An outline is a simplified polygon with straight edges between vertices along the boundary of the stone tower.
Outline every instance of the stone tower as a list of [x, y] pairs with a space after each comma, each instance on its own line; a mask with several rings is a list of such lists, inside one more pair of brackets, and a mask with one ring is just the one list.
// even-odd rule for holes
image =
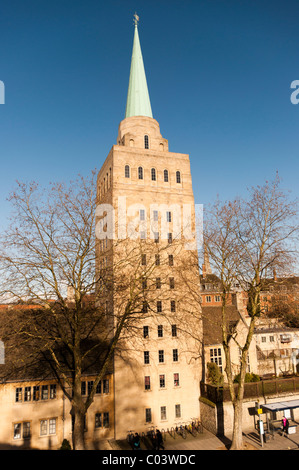
[[[99, 211], [98, 216], [100, 231], [97, 258], [97, 270], [109, 269], [112, 282], [119, 278], [117, 270], [127, 262], [121, 288], [116, 287], [105, 296], [108, 324], [114, 330], [120, 317], [119, 313], [126, 304], [125, 291], [128, 299], [133, 289], [129, 282], [143, 283], [146, 309], [141, 316], [135, 315], [134, 325], [123, 332], [121, 346], [114, 356], [115, 439], [124, 438], [129, 430], [144, 432], [153, 426], [163, 429], [199, 417], [199, 383], [201, 379], [201, 338], [202, 332], [199, 297], [199, 273], [197, 267], [197, 253], [193, 246], [195, 227], [194, 200], [192, 186], [189, 155], [169, 152], [168, 142], [161, 134], [158, 122], [153, 118], [138, 33], [137, 20], [135, 16], [135, 31], [125, 118], [120, 122], [117, 139], [98, 174], [97, 190]], [[130, 258], [134, 247], [138, 251], [134, 263]], [[109, 206], [114, 214], [109, 215]]]

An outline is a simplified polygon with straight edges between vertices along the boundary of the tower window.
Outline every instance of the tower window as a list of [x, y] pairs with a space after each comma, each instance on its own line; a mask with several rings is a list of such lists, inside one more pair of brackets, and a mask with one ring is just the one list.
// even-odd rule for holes
[[157, 169], [153, 168], [151, 170], [151, 177], [152, 181], [156, 181], [156, 170]]
[[144, 138], [144, 145], [145, 149], [149, 149], [149, 140], [148, 135], [145, 135]]
[[142, 181], [143, 177], [143, 169], [142, 167], [138, 167], [138, 179], [141, 179]]
[[181, 176], [180, 171], [177, 171], [176, 174], [176, 181], [178, 184], [181, 183]]
[[169, 180], [168, 174], [168, 170], [164, 170], [164, 182], [168, 182]]
[[158, 330], [157, 328], [158, 333], [158, 337], [163, 337], [163, 325], [158, 325]]
[[125, 168], [125, 178], [130, 178], [130, 169], [129, 165], [126, 165]]

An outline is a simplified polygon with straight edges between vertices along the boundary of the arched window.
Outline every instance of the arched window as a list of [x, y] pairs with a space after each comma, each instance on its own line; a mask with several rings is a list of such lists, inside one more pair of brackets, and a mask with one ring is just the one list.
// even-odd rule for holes
[[130, 169], [129, 165], [126, 165], [125, 168], [125, 176], [126, 178], [130, 178]]
[[168, 182], [169, 181], [168, 174], [168, 170], [164, 170], [164, 182]]
[[144, 138], [144, 145], [145, 149], [149, 149], [149, 139], [148, 135], [145, 135]]
[[142, 181], [143, 177], [143, 169], [142, 167], [138, 167], [138, 179], [141, 179]]
[[180, 171], [177, 171], [176, 174], [176, 181], [177, 183], [181, 183], [181, 175]]
[[151, 170], [151, 179], [152, 181], [156, 181], [156, 170], [157, 169], [153, 168]]

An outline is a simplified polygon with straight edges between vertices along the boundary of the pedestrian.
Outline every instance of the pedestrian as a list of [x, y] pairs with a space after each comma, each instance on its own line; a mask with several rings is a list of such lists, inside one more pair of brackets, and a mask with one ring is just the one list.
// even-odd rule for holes
[[136, 432], [133, 439], [133, 450], [140, 450], [140, 438], [138, 433]]
[[289, 423], [288, 419], [284, 416], [283, 415], [282, 424], [283, 428], [282, 431], [283, 435], [284, 433], [288, 434]]
[[163, 450], [165, 449], [163, 443], [163, 438], [161, 433], [157, 428], [156, 435], [156, 450], [159, 450], [160, 448], [160, 446]]

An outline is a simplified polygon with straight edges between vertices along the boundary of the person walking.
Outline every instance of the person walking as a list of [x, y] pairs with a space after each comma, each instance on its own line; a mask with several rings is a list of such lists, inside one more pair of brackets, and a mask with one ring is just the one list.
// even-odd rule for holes
[[140, 438], [138, 433], [136, 432], [133, 439], [133, 450], [140, 450]]
[[283, 436], [285, 432], [287, 435], [288, 433], [289, 422], [288, 420], [285, 416], [283, 416], [282, 423], [283, 428], [282, 431]]
[[160, 431], [157, 428], [156, 435], [156, 450], [159, 450], [161, 447], [164, 451], [165, 448], [163, 444], [163, 437]]

